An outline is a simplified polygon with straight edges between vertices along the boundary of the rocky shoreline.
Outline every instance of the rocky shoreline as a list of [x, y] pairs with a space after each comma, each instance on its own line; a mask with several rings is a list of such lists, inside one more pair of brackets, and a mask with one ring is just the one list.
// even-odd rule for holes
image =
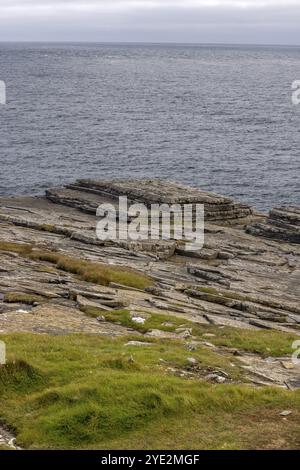
[[[128, 335], [133, 329], [107, 321], [100, 315], [94, 317], [85, 315], [85, 309], [94, 308], [101, 312], [113, 312], [117, 309], [126, 308], [134, 318], [144, 319], [152, 313], [163, 313], [174, 317], [179, 316], [196, 324], [256, 330], [284, 331], [300, 337], [300, 246], [299, 242], [300, 208], [282, 208], [271, 210], [269, 217], [256, 213], [250, 207], [229, 198], [158, 180], [128, 181], [101, 181], [81, 180], [65, 188], [50, 188], [44, 197], [0, 197], [0, 330], [2, 334], [17, 332], [29, 332], [53, 334], [82, 333], [110, 336]], [[105, 202], [116, 204], [116, 196], [127, 195], [130, 201], [146, 203], [205, 203], [205, 247], [197, 252], [186, 252], [179, 241], [100, 242], [96, 237], [96, 210], [99, 204]], [[109, 280], [101, 285], [77, 275], [77, 270], [61, 267], [66, 260], [112, 267], [131, 270], [151, 280], [151, 285], [144, 288]], [[299, 373], [280, 367], [284, 378], [277, 381], [284, 387], [300, 386]], [[192, 338], [192, 334], [185, 330], [169, 334], [154, 328], [143, 336], [156, 337]], [[270, 371], [264, 382], [276, 382]]]

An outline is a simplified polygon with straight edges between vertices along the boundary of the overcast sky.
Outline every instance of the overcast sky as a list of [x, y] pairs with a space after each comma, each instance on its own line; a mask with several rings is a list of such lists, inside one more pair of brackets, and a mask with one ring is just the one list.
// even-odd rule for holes
[[300, 0], [0, 0], [0, 41], [75, 41], [140, 42], [236, 43], [279, 44], [300, 44]]

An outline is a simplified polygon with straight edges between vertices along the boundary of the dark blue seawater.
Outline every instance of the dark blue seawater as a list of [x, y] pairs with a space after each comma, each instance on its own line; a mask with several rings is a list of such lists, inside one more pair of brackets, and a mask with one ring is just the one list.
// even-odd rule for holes
[[300, 106], [291, 105], [291, 83], [300, 77], [300, 47], [264, 47], [70, 44], [0, 44], [0, 79], [6, 81], [8, 105], [0, 108], [0, 195], [27, 194], [38, 194], [51, 185], [62, 185], [80, 177], [118, 178], [123, 177], [164, 177], [236, 197], [264, 210], [279, 204], [300, 204]]

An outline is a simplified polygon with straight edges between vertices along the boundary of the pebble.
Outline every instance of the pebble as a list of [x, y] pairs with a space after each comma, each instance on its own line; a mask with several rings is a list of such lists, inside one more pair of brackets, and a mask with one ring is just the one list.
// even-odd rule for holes
[[97, 319], [97, 321], [101, 322], [105, 322], [106, 320], [104, 316], [98, 316]]
[[159, 361], [160, 364], [167, 364], [167, 360], [166, 362], [163, 358], [160, 358]]
[[188, 329], [183, 327], [180, 327], [175, 330], [177, 334], [178, 333], [182, 333], [187, 332], [192, 333], [192, 329]]
[[295, 366], [292, 362], [288, 362], [282, 361], [281, 364], [285, 369], [290, 370], [295, 368]]
[[145, 318], [141, 317], [134, 317], [136, 316], [132, 317], [132, 321], [134, 321], [136, 323], [140, 324], [144, 324], [146, 320]]
[[127, 346], [135, 346], [139, 347], [148, 346], [153, 346], [153, 343], [149, 343], [140, 341], [130, 341], [124, 345]]
[[189, 357], [188, 359], [187, 357], [187, 362], [192, 365], [196, 365], [198, 363], [197, 359], [193, 358], [194, 357]]
[[282, 412], [281, 411], [280, 416], [281, 416], [285, 417], [291, 415], [292, 413], [292, 411], [286, 410]]
[[226, 380], [226, 378], [218, 375], [216, 374], [209, 374], [204, 378], [207, 380], [211, 380], [216, 382], [220, 384], [224, 383]]

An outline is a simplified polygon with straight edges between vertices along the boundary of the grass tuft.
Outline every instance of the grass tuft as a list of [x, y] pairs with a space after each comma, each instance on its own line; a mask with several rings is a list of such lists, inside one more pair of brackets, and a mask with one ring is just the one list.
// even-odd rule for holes
[[24, 244], [11, 243], [9, 242], [0, 241], [0, 250], [3, 251], [11, 252], [19, 254], [24, 255], [31, 253], [32, 249], [32, 245]]
[[35, 303], [39, 303], [44, 301], [45, 300], [42, 296], [38, 295], [33, 295], [25, 293], [15, 292], [10, 292], [5, 294], [4, 298], [4, 302], [9, 303], [20, 303], [25, 304], [32, 305]]
[[0, 392], [5, 390], [7, 386], [8, 387], [14, 389], [21, 389], [34, 387], [44, 381], [44, 379], [40, 371], [39, 371], [27, 362], [23, 360], [17, 360], [12, 362], [9, 362], [5, 365], [0, 366]]

